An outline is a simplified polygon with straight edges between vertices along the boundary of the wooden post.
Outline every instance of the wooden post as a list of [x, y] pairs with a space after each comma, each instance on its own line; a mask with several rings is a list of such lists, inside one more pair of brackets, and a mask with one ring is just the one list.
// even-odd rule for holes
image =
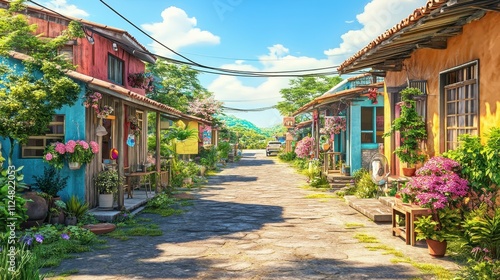
[[156, 155], [155, 159], [156, 169], [156, 192], [157, 194], [159, 190], [159, 186], [161, 186], [161, 172], [160, 174], [161, 168], [161, 157], [160, 155], [161, 151], [160, 147], [161, 117], [159, 112], [156, 112], [156, 152], [155, 150]]
[[[124, 154], [125, 149], [124, 140], [126, 137], [124, 134], [125, 119], [126, 117], [124, 114], [124, 105], [122, 100], [118, 100], [118, 105], [116, 109], [117, 123], [118, 128], [117, 132], [117, 145], [119, 154], [117, 159], [118, 169], [118, 174], [119, 178], [124, 178]], [[118, 210], [125, 210], [124, 203], [124, 190], [122, 186], [119, 186], [118, 191]]]

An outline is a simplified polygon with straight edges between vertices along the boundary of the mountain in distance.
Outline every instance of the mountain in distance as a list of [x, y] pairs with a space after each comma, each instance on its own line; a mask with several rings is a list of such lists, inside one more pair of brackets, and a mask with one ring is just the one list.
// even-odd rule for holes
[[252, 130], [259, 134], [262, 134], [262, 130], [256, 126], [252, 123], [246, 120], [237, 118], [237, 117], [231, 115], [227, 115], [225, 116], [220, 116], [220, 119], [226, 124], [228, 128], [235, 127], [237, 126]]
[[252, 130], [258, 134], [262, 135], [266, 137], [271, 137], [282, 134], [287, 130], [283, 130], [283, 126], [281, 125], [276, 125], [275, 127], [267, 128], [260, 128], [256, 126], [248, 120], [240, 119], [234, 116], [230, 115], [225, 115], [227, 116], [221, 116], [220, 119], [225, 122], [228, 128], [235, 127], [241, 127], [250, 130]]

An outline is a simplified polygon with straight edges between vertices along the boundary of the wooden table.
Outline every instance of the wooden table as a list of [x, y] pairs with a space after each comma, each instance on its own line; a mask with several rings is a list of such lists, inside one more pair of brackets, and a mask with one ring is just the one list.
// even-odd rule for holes
[[[406, 244], [415, 245], [416, 241], [415, 227], [414, 222], [418, 217], [431, 214], [430, 209], [426, 208], [422, 208], [416, 205], [405, 203], [403, 203], [396, 201], [392, 208], [392, 232], [393, 236], [400, 236], [406, 240]], [[402, 227], [397, 224], [397, 217], [404, 218], [405, 220], [405, 225], [406, 226]]]
[[146, 186], [146, 197], [148, 197], [148, 188], [149, 186], [149, 191], [152, 192], [151, 188], [151, 184], [150, 175], [157, 173], [154, 171], [148, 171], [144, 172], [136, 172], [126, 173], [124, 174], [126, 178], [128, 187], [127, 189], [128, 197], [126, 198], [133, 198], [133, 189], [136, 187], [131, 185], [131, 179], [135, 177], [140, 179], [139, 180], [139, 185], [142, 178], [146, 178], [147, 183], [145, 184]]

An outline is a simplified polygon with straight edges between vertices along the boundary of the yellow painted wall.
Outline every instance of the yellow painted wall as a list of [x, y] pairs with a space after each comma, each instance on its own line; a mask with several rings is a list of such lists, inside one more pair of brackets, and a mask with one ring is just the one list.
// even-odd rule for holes
[[[176, 152], [179, 154], [183, 155], [192, 154], [194, 155], [198, 154], [198, 138], [196, 137], [194, 138], [185, 140], [181, 142], [180, 141], [176, 143]], [[190, 121], [187, 125], [187, 128], [196, 130], [197, 132], [196, 134], [198, 135], [198, 122], [194, 121]]]
[[[479, 105], [480, 123], [479, 132], [481, 136], [493, 127], [500, 126], [500, 115], [496, 111], [500, 106], [500, 78], [498, 74], [500, 66], [500, 12], [489, 12], [482, 18], [465, 25], [461, 34], [449, 39], [447, 49], [443, 50], [425, 49], [420, 49], [414, 52], [411, 58], [404, 60], [404, 70], [399, 72], [388, 72], [385, 81], [387, 87], [401, 86], [406, 83], [407, 78], [411, 80], [427, 80], [428, 89], [427, 112], [428, 141], [427, 146], [429, 155], [433, 156], [441, 153], [440, 148], [441, 135], [439, 129], [439, 73], [449, 69], [479, 59]], [[393, 106], [389, 105], [389, 110], [386, 114], [386, 124], [390, 122], [391, 110]], [[389, 142], [385, 147], [391, 147]]]

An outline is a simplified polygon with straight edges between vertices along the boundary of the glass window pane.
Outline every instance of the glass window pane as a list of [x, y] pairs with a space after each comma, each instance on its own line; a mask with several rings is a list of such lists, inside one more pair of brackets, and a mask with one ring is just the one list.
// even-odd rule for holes
[[371, 107], [362, 107], [361, 110], [361, 130], [374, 130], [373, 123], [373, 108]]
[[373, 143], [373, 133], [363, 132], [361, 134], [361, 143]]

